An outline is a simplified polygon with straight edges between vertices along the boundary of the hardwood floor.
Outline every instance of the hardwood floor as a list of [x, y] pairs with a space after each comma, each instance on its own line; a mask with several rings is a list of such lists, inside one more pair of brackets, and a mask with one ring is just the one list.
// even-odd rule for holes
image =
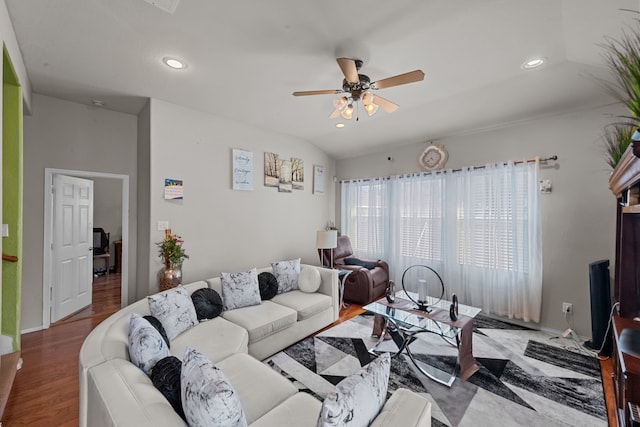
[[3, 427], [26, 426], [57, 426], [74, 427], [78, 425], [79, 404], [78, 356], [83, 341], [92, 329], [112, 313], [120, 309], [120, 275], [111, 273], [108, 282], [104, 276], [93, 281], [93, 304], [87, 308], [51, 325], [49, 329], [21, 335], [22, 343], [21, 355], [23, 362], [22, 369], [17, 372], [2, 420]]
[[[119, 276], [111, 275], [108, 284], [105, 278], [94, 281], [94, 305], [54, 324], [47, 330], [22, 335], [22, 350], [23, 368], [17, 373], [2, 421], [4, 427], [26, 426], [41, 427], [61, 426], [70, 427], [78, 425], [79, 404], [78, 355], [84, 339], [95, 326], [120, 307]], [[611, 378], [612, 367], [611, 359], [601, 361], [603, 381], [609, 416], [609, 426], [616, 426]], [[359, 305], [351, 304], [341, 310], [339, 319], [336, 324], [358, 315], [364, 311]]]

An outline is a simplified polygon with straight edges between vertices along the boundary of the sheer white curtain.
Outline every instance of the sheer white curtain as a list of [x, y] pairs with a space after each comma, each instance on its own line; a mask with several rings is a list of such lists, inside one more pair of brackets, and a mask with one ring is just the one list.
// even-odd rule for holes
[[510, 162], [506, 164], [487, 165], [482, 169], [467, 169], [447, 176], [447, 212], [444, 231], [447, 236], [444, 272], [448, 289], [457, 294], [462, 302], [501, 316], [539, 322], [540, 318], [542, 285], [542, 259], [540, 214], [538, 184], [539, 162], [527, 162], [516, 164]]
[[538, 181], [539, 162], [516, 163], [512, 162], [446, 173], [404, 175], [385, 180], [352, 181], [342, 185], [342, 231], [350, 237], [357, 255], [388, 260], [390, 267], [390, 277], [399, 284], [404, 270], [411, 265], [424, 264], [438, 271], [444, 280], [447, 298], [454, 291], [463, 303], [479, 307], [489, 313], [536, 322], [540, 320], [542, 274], [541, 232]]
[[389, 207], [389, 179], [373, 179], [371, 180], [355, 180], [342, 183], [341, 216], [341, 223], [342, 233], [349, 236], [354, 251], [360, 257], [387, 260], [387, 244], [389, 237], [388, 211]]

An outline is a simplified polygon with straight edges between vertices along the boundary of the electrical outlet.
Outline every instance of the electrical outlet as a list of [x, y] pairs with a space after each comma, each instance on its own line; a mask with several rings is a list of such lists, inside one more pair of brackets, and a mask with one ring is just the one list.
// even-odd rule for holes
[[562, 310], [563, 314], [571, 314], [572, 312], [572, 305], [571, 303], [563, 302], [562, 305]]

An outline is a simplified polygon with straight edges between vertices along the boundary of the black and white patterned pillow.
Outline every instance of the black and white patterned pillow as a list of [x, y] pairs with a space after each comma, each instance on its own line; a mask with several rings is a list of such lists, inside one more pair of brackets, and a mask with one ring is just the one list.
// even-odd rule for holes
[[298, 281], [298, 277], [300, 273], [300, 258], [294, 260], [274, 262], [271, 265], [274, 275], [278, 282], [278, 294], [279, 294], [299, 289]]
[[156, 362], [170, 355], [168, 347], [159, 332], [145, 319], [136, 313], [132, 313], [130, 317], [128, 336], [128, 349], [131, 362], [145, 372], [149, 376]]
[[384, 353], [359, 371], [343, 380], [336, 386], [334, 391], [328, 394], [324, 399], [318, 421], [317, 427], [339, 426], [350, 427], [368, 427], [378, 414], [385, 403], [387, 392], [390, 367], [390, 353]]
[[167, 334], [168, 339], [171, 341], [181, 333], [198, 324], [198, 320], [192, 300], [187, 290], [181, 286], [176, 287], [147, 297], [150, 311], [153, 316], [160, 320]]
[[170, 348], [170, 342], [168, 338], [165, 330], [162, 324], [158, 319], [151, 315], [146, 315], [142, 317], [149, 322], [160, 334], [162, 336], [166, 343], [168, 348]]
[[254, 268], [245, 272], [229, 273], [221, 272], [221, 283], [222, 295], [224, 306], [224, 310], [231, 310], [239, 308], [261, 304], [261, 300], [259, 288], [257, 270]]
[[184, 413], [189, 426], [218, 426], [241, 427], [247, 426], [245, 414], [238, 396], [225, 374], [203, 355], [193, 348], [186, 348], [183, 357], [181, 376], [181, 396]]

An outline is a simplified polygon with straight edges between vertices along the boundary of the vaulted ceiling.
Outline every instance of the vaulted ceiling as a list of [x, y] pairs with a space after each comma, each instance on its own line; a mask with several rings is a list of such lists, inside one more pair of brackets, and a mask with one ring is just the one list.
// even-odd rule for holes
[[[622, 9], [640, 10], [639, 0], [350, 0], [237, 0], [225, 2], [208, 0], [5, 0], [34, 92], [91, 105], [92, 99], [102, 100], [109, 109], [136, 114], [149, 96], [310, 141], [336, 158], [345, 158], [393, 144], [406, 144], [489, 128], [567, 110], [603, 105], [614, 101], [595, 81], [608, 75], [602, 56], [605, 37], [619, 37], [624, 28], [634, 27], [637, 13]], [[293, 97], [294, 90], [341, 89], [343, 76], [335, 60], [338, 56], [364, 60], [361, 72], [376, 80], [421, 68], [426, 74], [424, 81], [381, 90], [377, 93], [401, 106], [394, 114], [380, 111], [370, 118], [360, 109], [359, 120], [329, 119], [335, 95]], [[179, 71], [168, 68], [161, 61], [166, 56], [184, 59], [189, 67]], [[547, 58], [543, 67], [524, 71], [520, 65], [534, 57]], [[341, 130], [334, 126], [340, 121], [347, 125]]]

